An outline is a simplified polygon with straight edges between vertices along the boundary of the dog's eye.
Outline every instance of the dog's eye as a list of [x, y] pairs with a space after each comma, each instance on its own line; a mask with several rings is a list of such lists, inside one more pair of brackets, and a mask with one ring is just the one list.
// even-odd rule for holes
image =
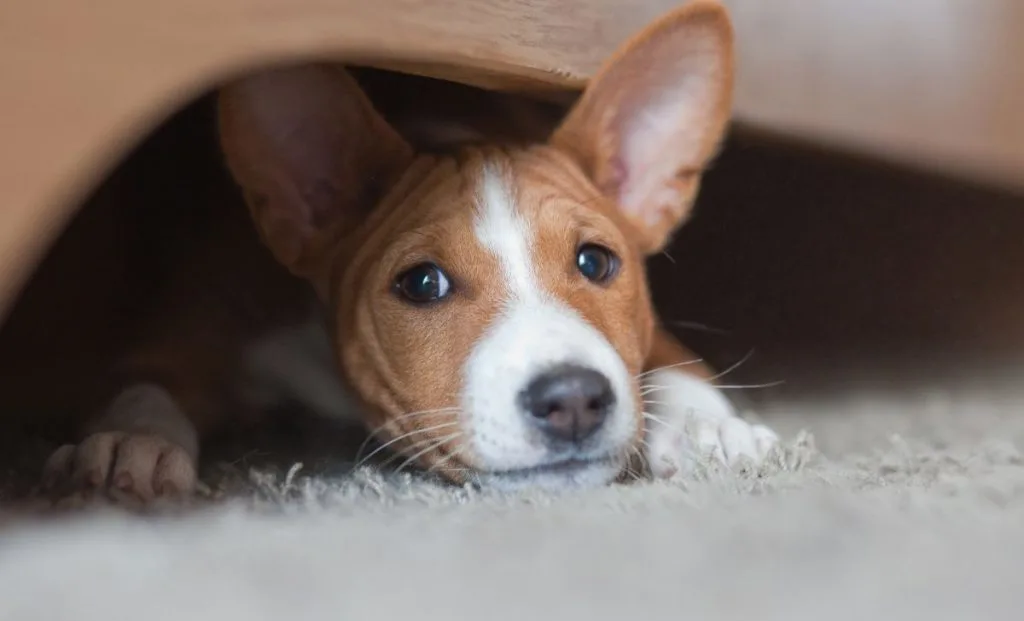
[[590, 281], [600, 284], [608, 283], [617, 274], [619, 266], [619, 259], [611, 250], [596, 244], [584, 244], [579, 248], [576, 258], [576, 265], [580, 273]]
[[396, 291], [406, 300], [415, 304], [426, 304], [440, 300], [449, 294], [451, 287], [448, 277], [438, 266], [432, 263], [421, 263], [403, 272], [397, 279], [395, 285]]

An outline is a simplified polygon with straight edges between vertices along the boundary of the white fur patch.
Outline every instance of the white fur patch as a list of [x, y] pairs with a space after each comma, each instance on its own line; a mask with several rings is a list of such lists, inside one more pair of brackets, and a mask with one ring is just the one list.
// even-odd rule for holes
[[647, 412], [645, 426], [647, 460], [655, 477], [666, 478], [678, 473], [689, 473], [704, 456], [709, 454], [715, 459], [732, 467], [745, 458], [759, 464], [778, 442], [778, 435], [763, 425], [750, 424], [738, 417], [732, 405], [719, 390], [704, 380], [674, 369], [667, 369], [652, 373], [644, 382], [644, 389]]
[[[498, 259], [506, 297], [501, 311], [475, 346], [466, 363], [463, 401], [463, 410], [470, 443], [482, 469], [495, 472], [525, 470], [573, 458], [586, 460], [621, 454], [633, 437], [636, 425], [630, 375], [620, 357], [605, 337], [569, 306], [551, 296], [538, 281], [533, 250], [534, 235], [529, 222], [518, 213], [510, 181], [492, 168], [483, 175], [475, 234], [481, 245]], [[573, 362], [596, 370], [608, 377], [616, 397], [616, 405], [592, 443], [576, 454], [554, 455], [519, 406], [518, 396], [536, 376], [554, 365]], [[543, 486], [556, 487], [605, 484], [616, 476], [622, 462], [611, 460], [572, 472], [526, 472], [512, 476], [487, 477], [489, 484], [500, 486]]]
[[530, 247], [534, 236], [529, 224], [516, 210], [514, 193], [507, 180], [500, 172], [486, 167], [484, 174], [480, 195], [479, 211], [474, 230], [477, 240], [499, 260], [509, 300], [538, 303], [546, 296], [536, 277], [534, 261]]

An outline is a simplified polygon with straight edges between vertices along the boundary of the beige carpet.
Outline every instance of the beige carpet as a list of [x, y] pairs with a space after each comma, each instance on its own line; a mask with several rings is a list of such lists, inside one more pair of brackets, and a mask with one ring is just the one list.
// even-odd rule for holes
[[[110, 514], [0, 529], [0, 618], [4, 621], [116, 620], [425, 619], [519, 620], [532, 619], [829, 619], [1013, 619], [1024, 613], [1024, 420], [1016, 395], [966, 387], [949, 394], [936, 390], [906, 392], [898, 399], [865, 395], [777, 408], [764, 414], [793, 442], [764, 472], [733, 475], [712, 470], [699, 480], [615, 487], [560, 497], [500, 498], [464, 489], [449, 489], [401, 475], [388, 479], [366, 472], [334, 479], [252, 473], [255, 495], [180, 518], [147, 521]], [[811, 431], [820, 454], [798, 432]]]

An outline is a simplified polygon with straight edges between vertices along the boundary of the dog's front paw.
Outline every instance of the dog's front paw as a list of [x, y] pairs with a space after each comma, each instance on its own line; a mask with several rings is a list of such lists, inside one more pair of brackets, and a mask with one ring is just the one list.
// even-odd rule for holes
[[185, 449], [156, 435], [119, 432], [103, 432], [90, 435], [77, 445], [64, 445], [53, 453], [44, 467], [43, 486], [65, 497], [100, 494], [114, 500], [146, 504], [156, 499], [182, 497], [192, 492], [196, 482], [196, 462]]
[[738, 417], [732, 405], [717, 388], [698, 378], [671, 369], [652, 373], [645, 387], [645, 455], [652, 475], [657, 478], [668, 478], [678, 473], [690, 473], [704, 460], [710, 458], [731, 467], [745, 462], [760, 464], [778, 442], [778, 435], [763, 425], [749, 423]]

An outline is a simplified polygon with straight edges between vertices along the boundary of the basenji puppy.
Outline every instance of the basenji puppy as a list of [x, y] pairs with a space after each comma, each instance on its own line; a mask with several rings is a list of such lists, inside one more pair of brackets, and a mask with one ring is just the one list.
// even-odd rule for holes
[[268, 260], [234, 260], [258, 252], [233, 239], [213, 239], [210, 244], [233, 256], [216, 264], [198, 252], [190, 275], [231, 265], [233, 281], [245, 283], [249, 303], [274, 311], [258, 330], [235, 331], [200, 304], [185, 275], [169, 301], [164, 337], [137, 348], [125, 361], [129, 372], [118, 393], [90, 424], [80, 443], [60, 447], [45, 467], [48, 481], [114, 489], [147, 499], [193, 489], [201, 439], [240, 411], [292, 399], [328, 416], [343, 415], [353, 403], [363, 423], [388, 447], [420, 467], [450, 479], [504, 489], [593, 487], [617, 480], [638, 456], [656, 478], [687, 469], [709, 454], [727, 464], [762, 460], [778, 440], [772, 430], [745, 422], [713, 383], [713, 373], [658, 325], [649, 295], [644, 258], [660, 251], [691, 210], [703, 171], [715, 152], [729, 121], [733, 78], [732, 30], [726, 11], [715, 2], [697, 0], [663, 17], [614, 53], [547, 140], [514, 146], [466, 141], [437, 153], [416, 148], [378, 112], [351, 74], [339, 66], [316, 65], [273, 69], [229, 83], [218, 94], [218, 128], [223, 154], [268, 254]]

